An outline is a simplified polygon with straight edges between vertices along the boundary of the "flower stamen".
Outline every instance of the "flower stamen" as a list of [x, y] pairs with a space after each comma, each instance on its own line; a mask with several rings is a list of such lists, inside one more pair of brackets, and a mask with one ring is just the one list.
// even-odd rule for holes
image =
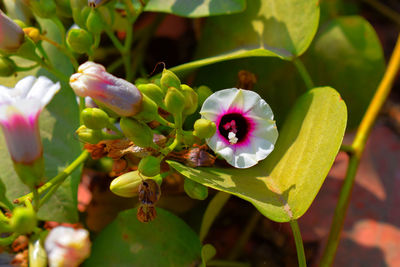
[[231, 131], [230, 133], [229, 131], [228, 138], [231, 145], [232, 145], [237, 143], [239, 139], [237, 138], [235, 133]]

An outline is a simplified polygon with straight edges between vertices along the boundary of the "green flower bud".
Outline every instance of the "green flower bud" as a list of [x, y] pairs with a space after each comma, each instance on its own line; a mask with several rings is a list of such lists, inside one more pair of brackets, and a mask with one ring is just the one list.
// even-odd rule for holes
[[0, 76], [3, 77], [8, 77], [12, 75], [16, 72], [16, 67], [17, 67], [13, 60], [10, 59], [6, 57], [0, 57]]
[[138, 85], [138, 89], [144, 94], [154, 101], [155, 103], [159, 105], [163, 105], [163, 99], [165, 95], [161, 88], [155, 84], [151, 83], [146, 83], [148, 84], [142, 84]]
[[95, 130], [87, 128], [85, 125], [81, 125], [76, 132], [76, 133], [81, 141], [92, 144], [96, 144], [102, 140], [104, 139], [103, 132], [100, 130]]
[[13, 215], [10, 221], [10, 224], [13, 230], [18, 233], [23, 234], [27, 234], [32, 232], [35, 228], [37, 224], [37, 220], [35, 211], [31, 208], [23, 207], [16, 207], [13, 211]]
[[198, 87], [196, 91], [198, 96], [198, 105], [201, 107], [206, 99], [211, 95], [213, 94], [213, 91], [208, 87], [203, 85], [199, 87]]
[[81, 113], [81, 117], [83, 122], [86, 127], [91, 129], [98, 130], [105, 128], [109, 125], [109, 117], [106, 112], [98, 108], [85, 108]]
[[133, 116], [136, 119], [147, 123], [148, 122], [155, 120], [156, 116], [158, 113], [158, 107], [156, 103], [147, 96], [143, 94], [142, 99], [141, 108], [139, 113]]
[[170, 87], [168, 90], [164, 99], [164, 103], [167, 111], [171, 113], [172, 114], [180, 114], [184, 110], [185, 104], [185, 98], [183, 94], [174, 87]]
[[138, 85], [147, 84], [149, 82], [146, 78], [139, 78], [135, 80], [135, 86], [138, 87], [140, 86]]
[[85, 30], [83, 29], [72, 29], [68, 31], [67, 39], [67, 43], [69, 46], [74, 52], [83, 54], [84, 53], [89, 53], [93, 44], [93, 39], [91, 34]]
[[38, 17], [43, 18], [50, 18], [56, 15], [56, 5], [54, 1], [54, 0], [28, 0], [29, 6]]
[[151, 147], [154, 145], [153, 140], [153, 133], [150, 127], [149, 126], [134, 119], [123, 117], [120, 121], [120, 125], [123, 132], [125, 136], [134, 142], [134, 144], [140, 147]]
[[138, 193], [138, 188], [141, 183], [143, 179], [140, 175], [138, 171], [133, 171], [124, 174], [116, 178], [111, 182], [110, 186], [110, 190], [115, 194], [122, 197], [126, 197], [128, 198], [136, 196]]
[[207, 198], [208, 194], [208, 188], [205, 186], [190, 179], [186, 178], [185, 177], [184, 184], [184, 189], [188, 196], [194, 199], [203, 200]]
[[174, 87], [179, 90], [181, 85], [180, 79], [171, 71], [166, 69], [164, 69], [162, 73], [161, 79], [160, 81], [161, 85], [161, 89], [165, 92], [167, 92], [170, 87]]
[[161, 78], [156, 78], [153, 80], [150, 81], [161, 88]]
[[85, 28], [86, 26], [86, 22], [92, 8], [88, 7], [87, 5], [87, 1], [85, 0], [70, 0], [70, 3], [72, 11], [72, 16], [75, 23], [81, 28]]
[[198, 119], [194, 124], [194, 135], [195, 135], [200, 138], [209, 138], [213, 136], [215, 134], [216, 130], [216, 126], [214, 122], [204, 119]]
[[89, 14], [87, 18], [86, 25], [88, 31], [94, 34], [100, 34], [106, 26], [101, 14], [100, 13], [97, 9], [92, 9]]
[[140, 173], [146, 176], [151, 177], [155, 176], [159, 174], [160, 174], [160, 165], [161, 161], [159, 158], [152, 156], [148, 156], [146, 157], [141, 159], [140, 163], [139, 161], [138, 169]]
[[198, 98], [197, 94], [192, 88], [185, 84], [182, 84], [181, 87], [182, 92], [185, 97], [185, 104], [183, 112], [184, 115], [188, 115], [192, 114], [197, 110], [198, 104]]

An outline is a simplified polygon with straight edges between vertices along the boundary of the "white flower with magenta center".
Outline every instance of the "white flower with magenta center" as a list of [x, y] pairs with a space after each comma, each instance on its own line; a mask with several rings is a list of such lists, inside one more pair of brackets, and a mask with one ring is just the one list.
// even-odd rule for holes
[[236, 88], [222, 90], [215, 93], [208, 97], [205, 101], [200, 112], [203, 118], [214, 122], [217, 128], [216, 133], [210, 138], [206, 140], [210, 148], [216, 153], [220, 155], [231, 165], [237, 168], [248, 168], [254, 166], [259, 161], [264, 159], [273, 151], [275, 143], [278, 137], [278, 132], [274, 119], [273, 113], [269, 105], [255, 92]]

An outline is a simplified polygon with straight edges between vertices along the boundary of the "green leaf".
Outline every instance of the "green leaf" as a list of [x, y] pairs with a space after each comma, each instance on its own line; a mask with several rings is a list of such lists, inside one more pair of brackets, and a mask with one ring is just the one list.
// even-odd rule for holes
[[385, 71], [385, 60], [380, 42], [372, 26], [363, 18], [359, 16], [350, 16], [346, 17], [340, 17], [332, 20], [323, 26], [304, 58], [305, 64], [309, 71], [316, 85], [324, 85], [328, 84], [338, 90], [348, 105], [349, 111], [349, 128], [353, 128], [358, 125]]
[[236, 13], [244, 11], [246, 7], [246, 0], [192, 0], [188, 1], [184, 0], [150, 0], [147, 4], [144, 9], [145, 11], [160, 12], [168, 13], [180, 16], [193, 18]]
[[196, 234], [182, 220], [171, 213], [157, 207], [157, 216], [154, 221], [147, 223], [142, 223], [137, 220], [136, 215], [136, 209], [132, 209], [120, 213], [115, 221], [106, 227], [97, 237], [93, 242], [91, 256], [84, 264], [84, 266], [101, 266], [105, 267], [110, 266], [155, 266], [159, 267], [168, 266], [194, 266], [200, 261], [201, 255], [201, 244]]
[[286, 222], [301, 217], [311, 204], [326, 177], [329, 170], [340, 147], [346, 127], [347, 114], [346, 105], [337, 92], [328, 86], [314, 89], [301, 96], [290, 113], [283, 126], [274, 151], [263, 161], [254, 167], [246, 170], [209, 168], [191, 168], [176, 162], [167, 161], [172, 167], [187, 177], [212, 188], [230, 193], [250, 202], [265, 216], [277, 222]]
[[239, 14], [209, 18], [206, 22], [198, 52], [199, 58], [212, 56], [238, 49], [244, 49], [248, 51], [255, 49], [264, 49], [275, 52], [285, 58], [289, 59], [294, 56], [302, 54], [310, 44], [317, 30], [319, 19], [319, 9], [318, 0], [270, 0], [266, 1], [256, 0], [248, 1], [248, 6], [245, 12]]
[[202, 266], [206, 267], [206, 263], [210, 260], [215, 256], [217, 251], [216, 250], [214, 246], [210, 244], [205, 244], [202, 248], [201, 250]]
[[[55, 96], [51, 102], [42, 112], [39, 119], [40, 125], [40, 131], [44, 148], [44, 154], [46, 169], [46, 179], [54, 177], [73, 161], [80, 153], [80, 144], [74, 136], [74, 132], [79, 124], [79, 117], [78, 108], [75, 96], [72, 90], [67, 83], [61, 82], [62, 87], [59, 93]], [[78, 220], [77, 203], [77, 192], [80, 176], [77, 170], [58, 189], [54, 195], [41, 208], [38, 215], [41, 220], [47, 220], [63, 222], [75, 222]], [[10, 201], [29, 192], [28, 188], [20, 182], [15, 172], [5, 144], [4, 138], [0, 138], [0, 167], [3, 171], [0, 178], [4, 183], [6, 187], [6, 196]], [[55, 48], [46, 44], [45, 49], [55, 67], [60, 71], [67, 75], [72, 74], [73, 69], [68, 58], [62, 54]], [[19, 80], [25, 76], [30, 75], [38, 76], [43, 75], [47, 76], [54, 81], [58, 81], [53, 76], [43, 69], [36, 69], [30, 72], [22, 73], [16, 78], [1, 79], [0, 84], [11, 87]], [[48, 37], [58, 42], [61, 42], [61, 37], [55, 24], [49, 20], [45, 19], [39, 19], [41, 26], [47, 33]]]

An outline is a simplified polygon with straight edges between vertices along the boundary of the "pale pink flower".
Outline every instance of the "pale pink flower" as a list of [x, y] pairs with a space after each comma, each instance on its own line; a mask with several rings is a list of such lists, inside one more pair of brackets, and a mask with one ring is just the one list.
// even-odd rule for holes
[[237, 168], [247, 168], [255, 165], [259, 161], [264, 159], [273, 151], [275, 143], [278, 137], [278, 133], [277, 128], [273, 119], [273, 112], [267, 103], [255, 92], [236, 88], [219, 90], [207, 98], [203, 104], [200, 113], [204, 119], [208, 119], [216, 124], [217, 130], [214, 136], [206, 140], [209, 147], [216, 153], [220, 155], [231, 165]]
[[89, 257], [91, 249], [91, 244], [89, 238], [89, 232], [84, 229], [74, 229], [70, 227], [59, 226], [52, 229], [48, 235], [45, 241], [45, 247], [47, 254], [50, 267], [75, 267], [80, 265], [85, 259]]
[[20, 163], [28, 165], [33, 163], [42, 156], [43, 149], [39, 132], [38, 118], [41, 111], [50, 101], [60, 88], [59, 82], [55, 83], [43, 76], [36, 78], [32, 76], [28, 76], [19, 81], [14, 88], [8, 88], [0, 85], [0, 124], [2, 128], [10, 155], [15, 163]]
[[121, 116], [132, 116], [136, 114], [140, 111], [142, 100], [142, 95], [136, 86], [123, 79], [118, 78], [107, 72], [102, 65], [89, 61], [79, 66], [78, 73], [73, 74], [70, 78], [70, 84], [76, 95], [83, 97], [90, 97], [101, 106], [102, 105]]

